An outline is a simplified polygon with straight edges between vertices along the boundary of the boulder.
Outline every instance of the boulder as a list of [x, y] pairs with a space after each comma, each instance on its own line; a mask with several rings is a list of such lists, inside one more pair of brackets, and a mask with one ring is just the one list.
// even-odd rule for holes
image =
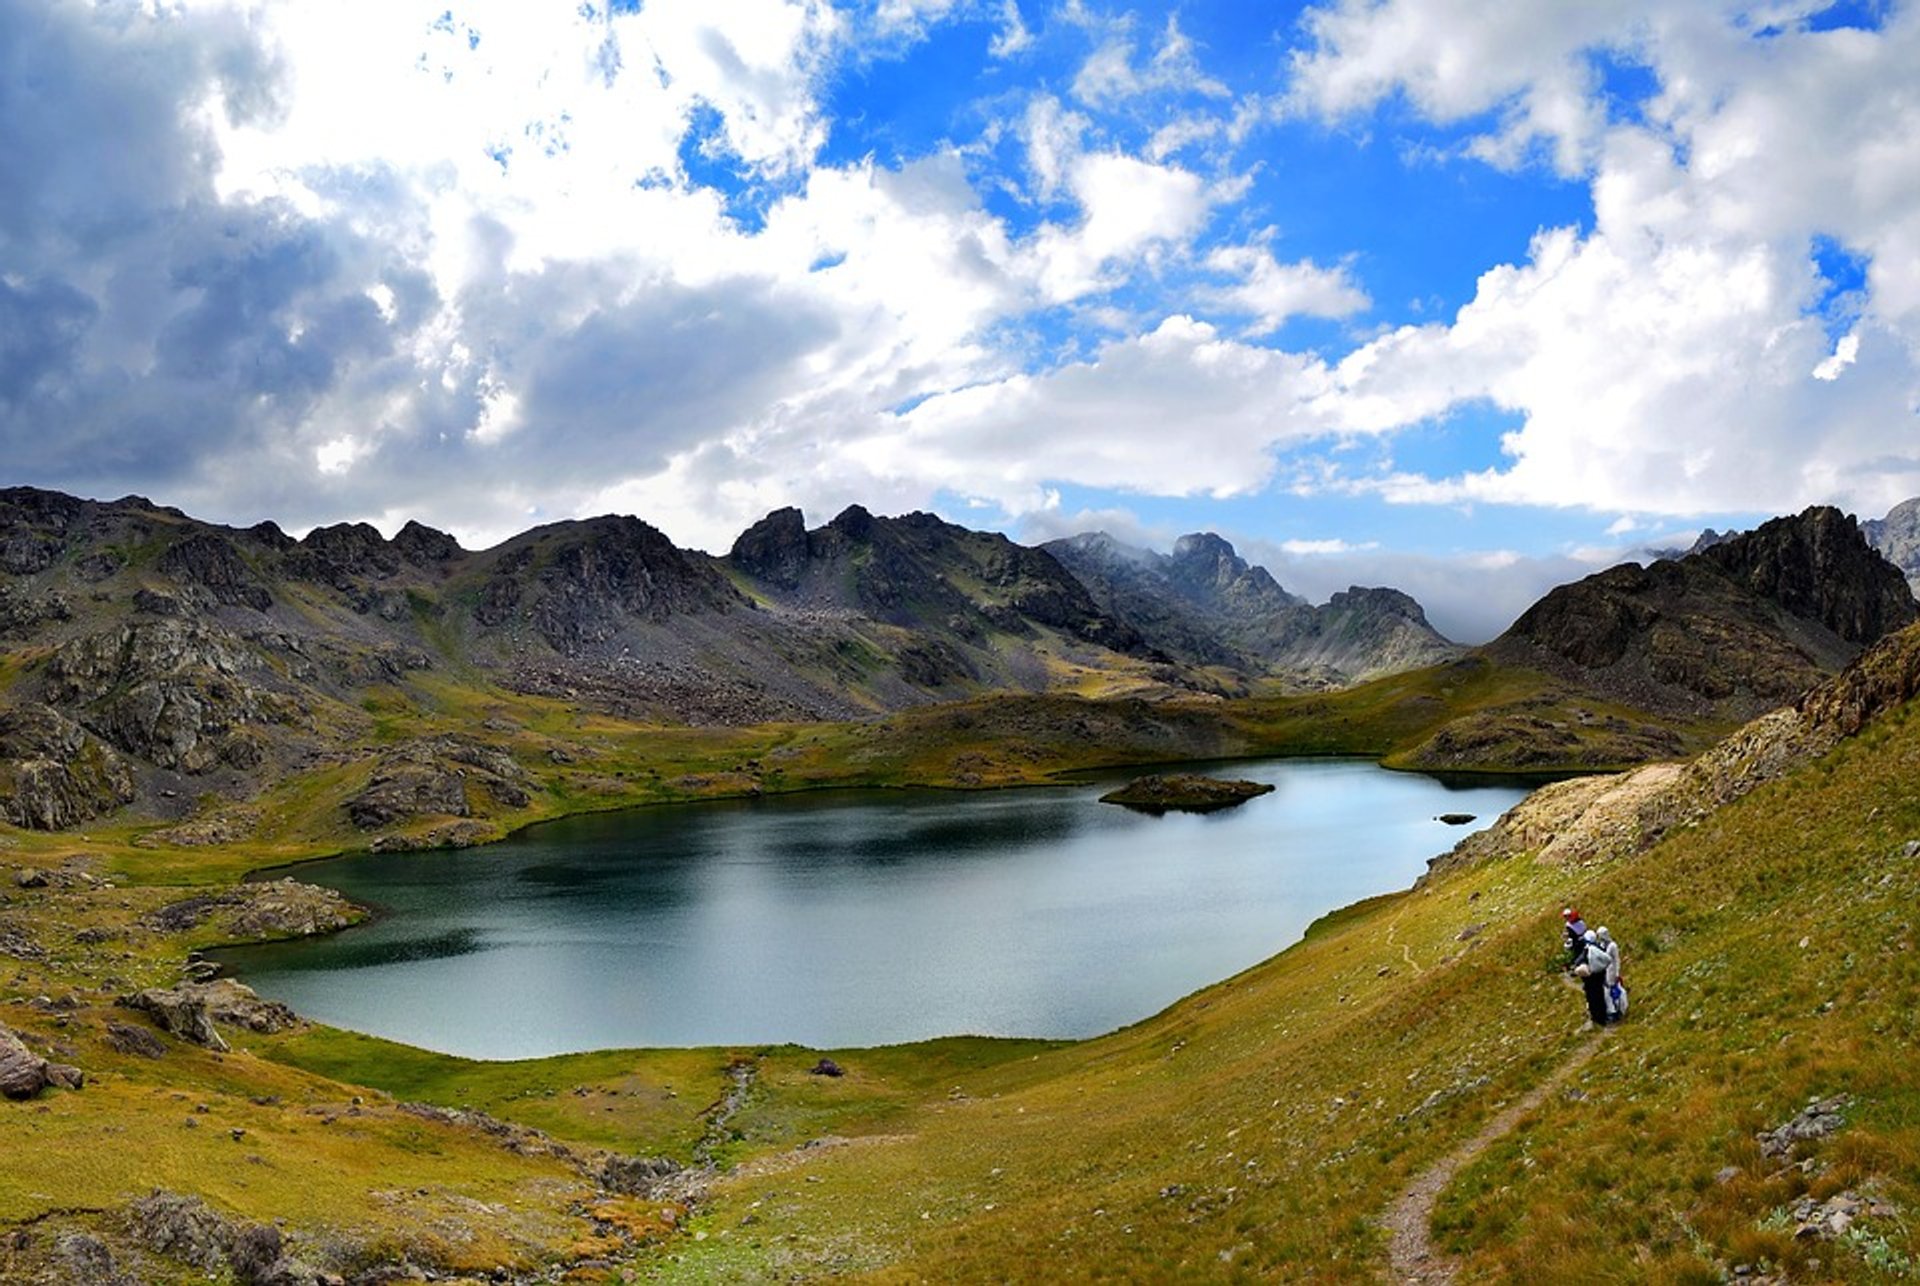
[[61, 1236], [56, 1244], [54, 1257], [61, 1273], [56, 1279], [63, 1286], [138, 1286], [137, 1280], [119, 1270], [109, 1249], [101, 1240], [89, 1234], [74, 1233]]
[[132, 1238], [141, 1248], [170, 1257], [212, 1275], [228, 1263], [228, 1249], [235, 1239], [231, 1224], [197, 1197], [157, 1190], [130, 1203], [126, 1221]]
[[109, 1046], [120, 1053], [152, 1059], [162, 1058], [166, 1052], [166, 1045], [153, 1031], [145, 1027], [125, 1023], [109, 1022], [106, 1027], [106, 1040]]
[[252, 989], [228, 978], [185, 983], [171, 988], [150, 988], [120, 999], [121, 1006], [151, 1015], [165, 1031], [186, 1040], [221, 1052], [229, 1048], [215, 1026], [216, 1022], [265, 1034], [279, 1032], [299, 1025], [299, 1017], [285, 1005], [260, 998]]
[[50, 1083], [47, 1060], [35, 1055], [13, 1032], [0, 1027], [0, 1095], [10, 1099], [20, 1100], [34, 1097]]
[[613, 1192], [649, 1198], [661, 1185], [680, 1173], [681, 1167], [670, 1159], [654, 1157], [628, 1157], [614, 1156], [606, 1159], [595, 1176], [602, 1187]]
[[215, 1028], [205, 1003], [182, 987], [169, 989], [152, 988], [121, 998], [117, 1003], [123, 1007], [148, 1014], [168, 1033], [195, 1044], [221, 1052], [230, 1048]]

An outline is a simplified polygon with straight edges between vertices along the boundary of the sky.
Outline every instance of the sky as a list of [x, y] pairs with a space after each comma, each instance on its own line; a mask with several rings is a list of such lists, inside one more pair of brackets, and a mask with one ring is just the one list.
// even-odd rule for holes
[[1316, 602], [1353, 582], [1406, 588], [1451, 637], [1484, 640], [1546, 588], [1640, 551], [1824, 502], [1876, 517], [1920, 488], [1920, 14], [1913, 5], [1623, 0], [1338, 0], [1318, 5], [1000, 0], [466, 0], [0, 0], [0, 482], [150, 498], [220, 522], [433, 524], [478, 549], [540, 522], [611, 512], [639, 514], [682, 545], [719, 552], [766, 511], [798, 504], [814, 525], [855, 502], [883, 515], [921, 509], [1030, 542], [1097, 528], [1149, 548], [1212, 529]]

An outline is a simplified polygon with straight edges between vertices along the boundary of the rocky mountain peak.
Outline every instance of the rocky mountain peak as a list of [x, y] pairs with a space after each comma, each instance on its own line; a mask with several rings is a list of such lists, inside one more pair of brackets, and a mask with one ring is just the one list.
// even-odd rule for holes
[[1920, 497], [1895, 505], [1883, 519], [1864, 520], [1860, 524], [1862, 533], [1877, 550], [1904, 573], [1916, 593], [1920, 593]]
[[1899, 571], [1871, 546], [1855, 520], [1830, 506], [1814, 506], [1793, 517], [1775, 518], [1753, 531], [1705, 549], [1700, 556], [1731, 579], [1796, 616], [1818, 622], [1849, 643], [1864, 645], [1912, 622], [1917, 614], [1914, 599]]
[[772, 511], [741, 534], [734, 543], [729, 554], [730, 560], [749, 574], [787, 589], [797, 588], [805, 570], [808, 557], [808, 536], [802, 510], [789, 506]]
[[400, 571], [400, 558], [377, 529], [366, 523], [342, 523], [313, 529], [286, 558], [286, 569], [294, 575], [350, 593], [369, 580], [390, 578]]
[[449, 561], [464, 552], [456, 539], [449, 534], [410, 519], [394, 537], [391, 544], [404, 560], [416, 566], [424, 566]]
[[827, 524], [830, 529], [853, 541], [864, 541], [871, 538], [876, 519], [868, 510], [856, 503], [848, 506]]
[[1795, 696], [1851, 659], [1865, 645], [1915, 619], [1917, 608], [1899, 572], [1870, 548], [1852, 520], [1831, 507], [1816, 507], [1722, 541], [1697, 554], [1647, 565], [1623, 564], [1548, 593], [1486, 649], [1496, 659], [1534, 665], [1593, 686], [1643, 708], [1747, 717]]

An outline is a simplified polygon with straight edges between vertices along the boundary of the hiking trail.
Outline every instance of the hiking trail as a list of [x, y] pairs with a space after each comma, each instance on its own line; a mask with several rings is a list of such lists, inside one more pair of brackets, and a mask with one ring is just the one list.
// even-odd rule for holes
[[1389, 925], [1386, 937], [1388, 943], [1399, 947], [1404, 963], [1410, 966], [1416, 976], [1423, 973], [1424, 969], [1413, 956], [1411, 950], [1406, 944], [1396, 942], [1396, 936], [1400, 921], [1397, 916]]
[[1597, 1051], [1606, 1030], [1594, 1030], [1565, 1062], [1532, 1090], [1497, 1113], [1471, 1139], [1414, 1177], [1385, 1215], [1382, 1226], [1389, 1232], [1389, 1281], [1401, 1283], [1444, 1284], [1456, 1280], [1458, 1263], [1434, 1247], [1429, 1226], [1437, 1197], [1459, 1171], [1514, 1128], [1523, 1117], [1537, 1108]]

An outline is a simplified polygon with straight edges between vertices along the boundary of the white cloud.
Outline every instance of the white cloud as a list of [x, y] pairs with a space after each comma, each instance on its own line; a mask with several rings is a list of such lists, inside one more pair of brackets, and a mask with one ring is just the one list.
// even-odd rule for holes
[[1073, 82], [1073, 95], [1084, 104], [1104, 105], [1153, 93], [1180, 93], [1223, 99], [1232, 96], [1226, 85], [1202, 71], [1193, 41], [1179, 28], [1177, 15], [1170, 14], [1146, 63], [1136, 64], [1137, 47], [1132, 37], [1130, 19], [1100, 24], [1083, 16], [1082, 20], [1093, 26], [1104, 26], [1104, 33], [1094, 52], [1083, 63]]
[[1326, 373], [1314, 360], [1227, 340], [1206, 324], [1184, 316], [1168, 318], [1145, 336], [1108, 343], [1095, 358], [1038, 375], [1021, 374], [930, 398], [858, 448], [880, 476], [937, 476], [962, 493], [986, 496], [1014, 515], [1040, 507], [1045, 483], [1058, 480], [1166, 495], [1242, 496], [1261, 489], [1273, 472], [1272, 447], [1305, 434], [1294, 408], [1317, 390]]
[[1036, 38], [1023, 20], [1017, 0], [1002, 0], [1000, 11], [1001, 27], [989, 43], [989, 55], [996, 59], [1011, 58], [1031, 48]]
[[1374, 550], [1379, 547], [1379, 542], [1371, 541], [1352, 543], [1340, 538], [1323, 538], [1319, 539], [1290, 539], [1280, 542], [1278, 547], [1283, 553], [1295, 557], [1318, 557]]
[[1213, 298], [1221, 309], [1250, 317], [1249, 334], [1269, 335], [1293, 316], [1345, 317], [1370, 307], [1371, 300], [1342, 266], [1323, 268], [1309, 260], [1280, 264], [1266, 244], [1218, 247], [1207, 256], [1208, 268], [1238, 280], [1213, 292]]
[[[1346, 357], [1318, 411], [1352, 430], [1388, 431], [1481, 399], [1522, 416], [1497, 467], [1453, 478], [1381, 476], [1363, 484], [1397, 501], [1531, 503], [1662, 514], [1793, 508], [1831, 500], [1874, 512], [1920, 490], [1920, 461], [1912, 447], [1920, 385], [1920, 197], [1920, 101], [1910, 92], [1911, 68], [1920, 64], [1920, 10], [1889, 14], [1885, 30], [1814, 33], [1792, 27], [1763, 41], [1718, 6], [1510, 6], [1468, 22], [1460, 5], [1442, 0], [1392, 0], [1324, 10], [1311, 21], [1321, 46], [1295, 60], [1295, 105], [1335, 114], [1359, 110], [1398, 90], [1433, 120], [1459, 120], [1508, 102], [1539, 103], [1566, 90], [1592, 49], [1632, 50], [1661, 78], [1643, 123], [1607, 122], [1588, 86], [1585, 109], [1553, 119], [1532, 111], [1519, 133], [1502, 126], [1482, 141], [1490, 156], [1504, 138], [1545, 137], [1564, 168], [1590, 174], [1596, 214], [1592, 230], [1543, 230], [1524, 263], [1491, 268], [1452, 322], [1392, 331]], [[1836, 346], [1815, 306], [1832, 287], [1819, 277], [1810, 248], [1819, 236], [1834, 239], [1869, 261], [1861, 318]]]

